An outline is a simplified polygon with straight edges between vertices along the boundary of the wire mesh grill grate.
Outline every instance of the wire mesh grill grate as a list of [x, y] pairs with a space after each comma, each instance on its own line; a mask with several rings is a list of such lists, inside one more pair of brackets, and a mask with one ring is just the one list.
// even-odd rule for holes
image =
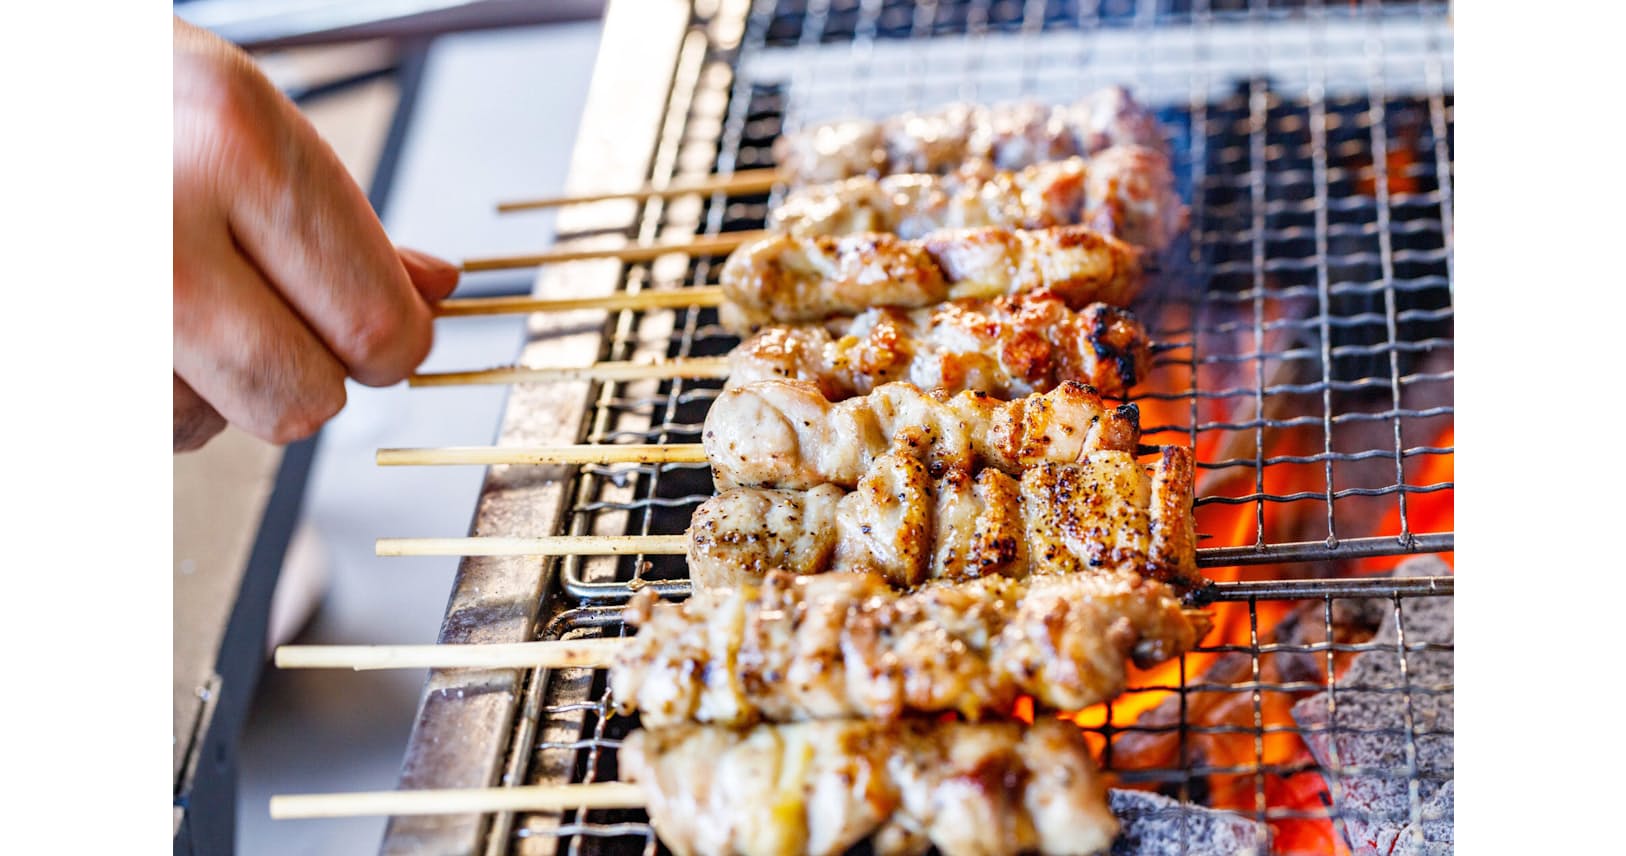
[[[821, 119], [934, 107], [958, 98], [1067, 100], [1103, 84], [1121, 83], [1154, 108], [1170, 137], [1178, 183], [1193, 212], [1190, 236], [1163, 255], [1152, 291], [1137, 308], [1158, 343], [1155, 371], [1135, 395], [1149, 442], [1182, 442], [1198, 450], [1200, 563], [1240, 580], [1239, 565], [1306, 561], [1291, 576], [1328, 578], [1385, 571], [1397, 554], [1451, 549], [1453, 372], [1450, 32], [1442, 5], [1370, 3], [1352, 9], [1313, 3], [1255, 2], [764, 0], [751, 6], [740, 45], [710, 45], [706, 63], [729, 72], [699, 77], [716, 98], [689, 98], [674, 161], [697, 173], [771, 166], [774, 137]], [[1404, 613], [1438, 591], [1373, 580], [1374, 588], [1226, 588], [1229, 630], [1081, 721], [1100, 757], [1124, 785], [1241, 811], [1293, 841], [1347, 833], [1341, 778], [1388, 777], [1427, 782], [1416, 741], [1451, 732], [1411, 720], [1412, 698], [1451, 692], [1450, 686], [1392, 685], [1365, 688], [1406, 697], [1405, 766], [1387, 768], [1320, 766], [1302, 748], [1319, 734], [1282, 717], [1283, 705], [1339, 684], [1338, 669], [1358, 652], [1389, 650], [1399, 659], [1451, 649], [1450, 642], [1406, 635]], [[615, 778], [615, 749], [638, 720], [607, 715], [604, 672], [568, 670], [533, 675], [509, 765], [520, 781], [591, 782]], [[713, 488], [705, 465], [582, 467], [564, 529], [577, 534], [679, 533]], [[682, 557], [630, 556], [562, 560], [563, 596], [545, 605], [541, 639], [624, 634], [615, 603], [639, 586], [677, 597], [689, 591]], [[594, 402], [585, 443], [694, 443], [721, 380], [606, 383]], [[638, 810], [509, 815], [492, 827], [491, 852], [656, 853], [660, 845]], [[603, 359], [724, 355], [735, 343], [711, 308], [617, 313], [604, 340]], [[645, 221], [658, 231], [713, 233], [762, 227], [773, 198], [765, 194], [649, 208]], [[1393, 616], [1401, 641], [1341, 642], [1335, 616], [1377, 596]], [[626, 283], [715, 281], [717, 258], [676, 267], [630, 266]], [[1279, 641], [1287, 615], [1293, 628], [1321, 627], [1320, 641]], [[1423, 791], [1414, 787], [1407, 810], [1420, 823]], [[1284, 806], [1280, 793], [1296, 787], [1310, 797]]]
[[[1421, 797], [1398, 816], [1339, 806], [1342, 780], [1419, 782], [1427, 792], [1449, 777], [1423, 763], [1418, 743], [1451, 739], [1452, 723], [1417, 719], [1382, 725], [1301, 726], [1280, 714], [1294, 703], [1330, 689], [1333, 701], [1362, 694], [1393, 694], [1413, 703], [1431, 696], [1451, 696], [1452, 684], [1402, 681], [1360, 682], [1343, 678], [1352, 657], [1373, 653], [1403, 663], [1420, 654], [1449, 655], [1454, 649], [1450, 635], [1436, 624], [1408, 635], [1407, 614], [1441, 593], [1437, 580], [1425, 586], [1369, 579], [1360, 595], [1276, 591], [1292, 601], [1271, 601], [1245, 590], [1224, 594], [1245, 641], [1201, 646], [1155, 674], [1142, 674], [1118, 700], [1078, 714], [1078, 721], [1116, 787], [1144, 789], [1197, 804], [1223, 806], [1271, 827], [1281, 853], [1331, 853], [1331, 842], [1349, 820], [1422, 820]], [[533, 770], [540, 781], [609, 782], [617, 777], [616, 752], [625, 736], [638, 727], [637, 716], [611, 716], [605, 672], [585, 669], [555, 673], [560, 690], [538, 711], [545, 727], [534, 749]], [[592, 810], [525, 814], [515, 822], [508, 845], [516, 852], [654, 853], [659, 845], [641, 810]], [[1300, 741], [1340, 735], [1381, 735], [1395, 740], [1404, 762], [1318, 766]], [[560, 612], [543, 632], [544, 638], [594, 638], [623, 632], [616, 608], [586, 606]], [[1353, 614], [1391, 622], [1400, 631], [1394, 640], [1342, 641]], [[1295, 804], [1281, 805], [1281, 793], [1303, 792]], [[1313, 624], [1320, 634], [1303, 632]]]

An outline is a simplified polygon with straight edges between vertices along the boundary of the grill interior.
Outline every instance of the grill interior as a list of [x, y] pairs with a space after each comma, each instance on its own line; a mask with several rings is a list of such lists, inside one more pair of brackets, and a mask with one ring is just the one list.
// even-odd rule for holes
[[[1315, 835], [1347, 837], [1348, 812], [1339, 808], [1341, 772], [1428, 782], [1416, 741], [1433, 732], [1409, 718], [1394, 734], [1408, 762], [1394, 769], [1317, 770], [1284, 706], [1331, 686], [1354, 653], [1378, 650], [1406, 658], [1451, 649], [1449, 640], [1407, 638], [1405, 618], [1421, 599], [1450, 595], [1449, 580], [1384, 578], [1400, 555], [1452, 549], [1452, 157], [1451, 35], [1444, 5], [1270, 3], [761, 0], [744, 9], [698, 2], [690, 34], [705, 45], [693, 88], [673, 91], [655, 178], [771, 166], [776, 135], [825, 118], [931, 108], [959, 98], [1068, 100], [1106, 83], [1122, 84], [1155, 109], [1169, 136], [1181, 193], [1191, 207], [1191, 235], [1162, 255], [1151, 292], [1136, 308], [1158, 345], [1155, 371], [1136, 392], [1148, 443], [1184, 443], [1197, 449], [1199, 561], [1221, 584], [1202, 596], [1216, 605], [1219, 627], [1202, 649], [1141, 678], [1116, 704], [1080, 716], [1105, 765], [1123, 782], [1202, 805], [1222, 805], [1273, 825], [1279, 852], [1323, 852]], [[617, 745], [637, 718], [607, 716], [604, 672], [567, 670], [527, 675], [503, 763], [505, 783], [613, 780]], [[706, 465], [585, 466], [573, 474], [559, 532], [570, 534], [678, 534], [713, 489]], [[623, 634], [617, 603], [642, 586], [676, 597], [689, 592], [682, 556], [563, 558], [534, 633], [548, 639]], [[721, 380], [613, 382], [593, 387], [582, 443], [694, 443]], [[660, 845], [638, 810], [497, 815], [486, 829], [487, 852], [655, 852]], [[601, 360], [722, 355], [738, 341], [720, 328], [713, 308], [612, 313], [605, 330]], [[763, 227], [773, 196], [648, 203], [641, 232], [706, 234]], [[623, 287], [714, 282], [721, 258], [627, 267]], [[1392, 614], [1399, 640], [1341, 643], [1334, 613], [1379, 602]], [[1174, 751], [1155, 764], [1125, 758], [1120, 746], [1149, 735], [1172, 736]], [[1406, 697], [1452, 689], [1407, 683], [1369, 688]], [[1240, 710], [1219, 723], [1198, 722], [1193, 712], [1214, 705]], [[1318, 621], [1322, 632], [1277, 640], [1288, 614], [1298, 629]], [[1137, 719], [1155, 701], [1174, 706], [1171, 722]], [[1216, 760], [1202, 746], [1240, 745], [1243, 757]], [[1235, 679], [1213, 684], [1205, 675], [1224, 657]], [[1424, 788], [1410, 787], [1409, 818], [1421, 820]], [[1280, 795], [1295, 788], [1305, 792], [1287, 808]]]

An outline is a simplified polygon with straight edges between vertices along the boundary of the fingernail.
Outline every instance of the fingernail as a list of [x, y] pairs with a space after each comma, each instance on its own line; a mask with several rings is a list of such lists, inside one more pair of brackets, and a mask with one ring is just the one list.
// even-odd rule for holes
[[457, 266], [436, 256], [411, 248], [402, 247], [397, 249], [401, 255], [408, 256], [416, 264], [427, 271], [439, 274], [456, 274], [458, 270]]

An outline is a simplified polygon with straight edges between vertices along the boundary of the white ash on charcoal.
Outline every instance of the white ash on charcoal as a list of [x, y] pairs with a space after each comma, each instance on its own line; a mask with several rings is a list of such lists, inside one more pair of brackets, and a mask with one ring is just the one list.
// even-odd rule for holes
[[1110, 852], [1112, 856], [1260, 856], [1270, 852], [1270, 833], [1268, 827], [1234, 812], [1200, 807], [1149, 792], [1135, 790], [1111, 789], [1108, 800], [1111, 810], [1120, 822], [1121, 830]]
[[[1453, 801], [1450, 786], [1454, 773], [1453, 650], [1408, 650], [1405, 655], [1406, 675], [1402, 677], [1397, 627], [1391, 610], [1371, 642], [1388, 647], [1360, 653], [1338, 680], [1333, 696], [1322, 692], [1294, 705], [1293, 715], [1300, 727], [1306, 729], [1305, 742], [1322, 768], [1352, 851], [1357, 854], [1444, 854], [1452, 852]], [[1454, 644], [1453, 603], [1450, 597], [1421, 597], [1402, 600], [1406, 648], [1425, 643]], [[1404, 562], [1394, 576], [1449, 576], [1449, 566], [1433, 556]], [[1406, 727], [1409, 710], [1423, 820], [1415, 825], [1410, 793]], [[1341, 774], [1345, 769], [1358, 769], [1359, 773]]]
[[[1251, 729], [1255, 710], [1252, 693], [1253, 659], [1247, 652], [1229, 652], [1217, 658], [1202, 674], [1188, 679], [1188, 686], [1226, 687], [1230, 689], [1190, 690], [1183, 695], [1173, 694], [1137, 717], [1136, 729], [1114, 737], [1112, 763], [1115, 769], [1158, 769], [1188, 765], [1221, 764], [1236, 740], [1252, 741], [1252, 735], [1223, 732], [1224, 727]], [[1369, 641], [1392, 609], [1392, 602], [1381, 598], [1339, 598], [1332, 605], [1332, 641], [1351, 646]], [[1297, 683], [1319, 685], [1326, 681], [1326, 658], [1324, 652], [1280, 651], [1260, 658], [1260, 680], [1267, 684]], [[1316, 600], [1301, 603], [1270, 631], [1268, 641], [1281, 645], [1305, 648], [1326, 643], [1328, 634], [1324, 601]], [[1346, 667], [1353, 654], [1337, 654], [1337, 668]], [[1293, 695], [1295, 701], [1312, 690]]]
[[1454, 852], [1454, 781], [1447, 781], [1422, 807], [1420, 824], [1409, 824], [1400, 831], [1390, 856], [1448, 856]]

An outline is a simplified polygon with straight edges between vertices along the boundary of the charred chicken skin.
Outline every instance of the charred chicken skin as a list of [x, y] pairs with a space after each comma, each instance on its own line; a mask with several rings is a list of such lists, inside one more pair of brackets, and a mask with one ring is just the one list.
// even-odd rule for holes
[[921, 388], [954, 393], [973, 389], [1006, 399], [1046, 392], [1069, 380], [1091, 385], [1103, 395], [1122, 397], [1148, 373], [1150, 362], [1149, 336], [1130, 311], [1096, 302], [1077, 312], [1052, 293], [1041, 291], [986, 300], [957, 300], [920, 310], [871, 309], [851, 319], [840, 319], [827, 325], [769, 326], [751, 336], [729, 354], [729, 386], [776, 378], [810, 381], [831, 401], [867, 394], [882, 384], [903, 380]]
[[1134, 299], [1141, 285], [1139, 250], [1122, 241], [1080, 225], [1029, 231], [994, 227], [932, 232], [917, 240], [905, 240], [886, 232], [804, 238], [781, 234], [746, 243], [731, 253], [718, 278], [724, 297], [718, 313], [724, 326], [742, 332], [773, 323], [804, 322], [856, 315], [874, 307], [921, 308], [958, 298], [989, 298], [1048, 289], [1072, 308], [1098, 301], [1122, 307]]
[[1182, 585], [1197, 585], [1193, 507], [1193, 462], [1189, 448], [1165, 447], [1151, 474], [1126, 451], [1094, 451], [1072, 464], [1040, 463], [1015, 478], [991, 467], [974, 474], [952, 467], [935, 477], [917, 456], [897, 453], [879, 456], [851, 492], [827, 483], [806, 491], [735, 488], [709, 499], [694, 512], [688, 531], [690, 575], [699, 589], [733, 587], [757, 581], [774, 569], [803, 575], [855, 570], [879, 573], [895, 586], [911, 587], [933, 579], [961, 580], [995, 575], [1017, 577], [1051, 573], [1122, 572]]
[[933, 583], [900, 595], [877, 575], [840, 573], [803, 577], [775, 571], [756, 586], [703, 592], [681, 604], [662, 602], [650, 591], [639, 593], [625, 613], [639, 631], [615, 656], [609, 682], [619, 712], [639, 712], [646, 726], [693, 722], [723, 724], [859, 717], [881, 720], [953, 712], [970, 719], [1003, 716], [1021, 696], [1031, 696], [1043, 710], [1077, 710], [1112, 698], [1124, 691], [1127, 660], [1145, 668], [1189, 650], [1208, 629], [1202, 613], [1186, 613], [1170, 586], [1136, 575], [1117, 572], [1009, 579], [998, 577], [954, 583]]
[[1139, 440], [1138, 412], [1133, 404], [1111, 407], [1086, 385], [1065, 382], [1047, 393], [1002, 401], [982, 392], [964, 392], [954, 396], [926, 393], [907, 383], [884, 384], [866, 395], [832, 403], [813, 384], [801, 381], [766, 380], [725, 390], [710, 407], [703, 429], [703, 442], [718, 488], [757, 487], [808, 489], [825, 483], [853, 489], [881, 456], [901, 453], [922, 461], [934, 475], [955, 467], [969, 472], [988, 466], [1015, 475], [1041, 462], [1071, 463], [1099, 449], [1134, 453]]

